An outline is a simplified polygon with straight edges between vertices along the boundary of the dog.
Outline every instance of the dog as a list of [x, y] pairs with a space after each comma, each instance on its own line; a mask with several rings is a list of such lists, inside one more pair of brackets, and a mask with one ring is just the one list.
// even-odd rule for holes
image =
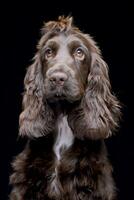
[[50, 21], [45, 24], [41, 30], [42, 35], [37, 47], [37, 52], [33, 60], [33, 64], [28, 67], [24, 82], [25, 88], [23, 99], [23, 109], [19, 119], [20, 130], [19, 135], [28, 139], [25, 149], [16, 157], [12, 164], [13, 169], [13, 173], [10, 178], [10, 183], [13, 188], [10, 195], [11, 200], [116, 200], [116, 189], [112, 174], [112, 167], [107, 157], [107, 152], [104, 140], [112, 135], [117, 129], [119, 125], [120, 113], [120, 104], [116, 96], [112, 92], [111, 86], [108, 73], [108, 66], [101, 56], [101, 52], [95, 41], [91, 36], [80, 31], [78, 27], [74, 26], [72, 17], [66, 17], [60, 16], [57, 21]]

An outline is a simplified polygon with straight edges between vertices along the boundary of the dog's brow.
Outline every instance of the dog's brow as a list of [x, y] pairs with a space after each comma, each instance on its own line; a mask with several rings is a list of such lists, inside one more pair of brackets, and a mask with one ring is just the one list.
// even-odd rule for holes
[[68, 42], [68, 46], [84, 46], [86, 45], [82, 45], [84, 44], [79, 40], [73, 40]]
[[58, 46], [58, 42], [56, 40], [52, 39], [50, 41], [49, 39], [45, 45], [45, 47], [48, 46]]
[[72, 45], [77, 46], [82, 45], [82, 42], [78, 40], [71, 40], [73, 41], [69, 41], [68, 45]]

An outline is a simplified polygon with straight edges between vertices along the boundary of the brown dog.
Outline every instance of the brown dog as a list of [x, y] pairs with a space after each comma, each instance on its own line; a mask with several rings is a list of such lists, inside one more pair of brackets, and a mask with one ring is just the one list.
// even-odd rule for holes
[[42, 36], [39, 42], [37, 51], [33, 64], [29, 67], [24, 81], [25, 87], [25, 92], [23, 100], [23, 111], [20, 116], [20, 135], [28, 137], [28, 144], [22, 153], [18, 155], [13, 164], [14, 173], [11, 175], [10, 181], [13, 187], [10, 197], [11, 200], [115, 200], [115, 188], [112, 176], [112, 168], [107, 158], [107, 154], [104, 142], [104, 139], [112, 135], [112, 133], [117, 128], [120, 115], [120, 106], [117, 99], [111, 92], [111, 87], [108, 75], [108, 68], [104, 60], [102, 59], [100, 51], [95, 42], [89, 35], [83, 33], [76, 27], [72, 25], [72, 18], [59, 17], [58, 21], [51, 21], [45, 24], [42, 30]]

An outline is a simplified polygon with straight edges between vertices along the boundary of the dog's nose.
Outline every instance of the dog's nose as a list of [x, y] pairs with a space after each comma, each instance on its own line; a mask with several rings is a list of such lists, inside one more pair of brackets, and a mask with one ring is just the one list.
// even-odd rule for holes
[[53, 73], [49, 78], [49, 81], [56, 85], [60, 85], [63, 86], [65, 82], [68, 78], [66, 74], [62, 72], [57, 72]]

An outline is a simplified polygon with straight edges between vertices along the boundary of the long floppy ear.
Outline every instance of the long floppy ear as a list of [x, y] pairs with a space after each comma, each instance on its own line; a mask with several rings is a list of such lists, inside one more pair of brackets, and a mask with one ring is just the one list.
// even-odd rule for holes
[[43, 78], [41, 66], [41, 62], [38, 54], [37, 56], [36, 54], [34, 63], [28, 68], [24, 81], [25, 89], [25, 91], [23, 99], [23, 111], [20, 115], [19, 121], [20, 127], [20, 135], [22, 136], [35, 137], [39, 137], [47, 134], [52, 131], [52, 127], [54, 127], [54, 116], [52, 111], [47, 104], [44, 93], [43, 80], [44, 82]]
[[[95, 140], [98, 139], [103, 139], [108, 137], [113, 133], [111, 132], [115, 131], [118, 126], [118, 124], [120, 116], [120, 107], [119, 103], [117, 99], [111, 92], [111, 87], [108, 74], [108, 69], [107, 65], [103, 59], [102, 59], [98, 48], [97, 50], [97, 46], [95, 46], [94, 50], [91, 54], [91, 58], [90, 71], [88, 77], [88, 82], [86, 90], [83, 98], [79, 107], [77, 107], [74, 109], [69, 117], [69, 121], [72, 128], [76, 137], [81, 138], [81, 139], [86, 137], [87, 138]], [[94, 42], [93, 45], [95, 45]]]

